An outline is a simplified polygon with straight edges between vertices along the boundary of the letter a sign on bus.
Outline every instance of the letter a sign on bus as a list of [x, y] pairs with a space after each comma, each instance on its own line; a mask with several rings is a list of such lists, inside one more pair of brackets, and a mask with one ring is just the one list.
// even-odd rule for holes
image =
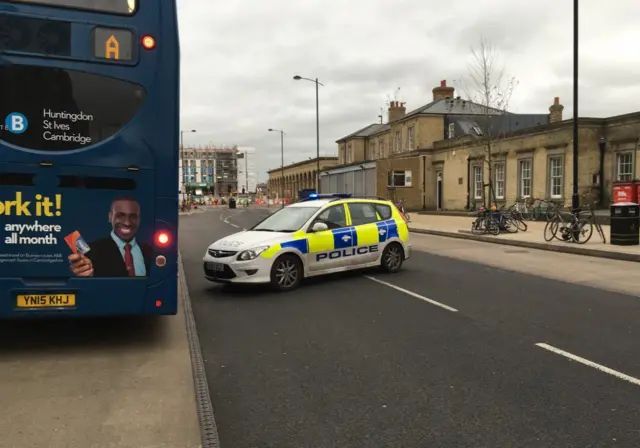
[[115, 36], [111, 35], [107, 40], [105, 44], [105, 59], [112, 59], [119, 60], [119, 43]]

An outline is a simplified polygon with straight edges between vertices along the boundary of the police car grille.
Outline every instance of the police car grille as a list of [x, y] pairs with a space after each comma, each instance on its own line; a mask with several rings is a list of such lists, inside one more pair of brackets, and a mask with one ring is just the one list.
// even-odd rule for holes
[[218, 250], [208, 249], [208, 254], [215, 258], [223, 258], [232, 256], [237, 254], [237, 251], [228, 251]]

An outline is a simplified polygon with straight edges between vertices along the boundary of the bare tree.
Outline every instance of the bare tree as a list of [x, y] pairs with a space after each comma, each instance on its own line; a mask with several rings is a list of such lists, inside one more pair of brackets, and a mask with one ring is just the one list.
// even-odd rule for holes
[[[390, 129], [389, 134], [389, 138], [387, 139], [383, 154], [382, 155], [382, 161], [379, 160], [381, 166], [385, 171], [388, 177], [393, 170], [394, 165], [393, 160], [395, 153], [393, 149], [394, 142], [394, 138]], [[399, 102], [401, 87], [397, 87], [392, 94], [387, 94], [387, 99], [385, 102], [385, 111], [381, 112], [389, 123], [390, 121], [388, 110], [391, 106], [392, 102], [398, 103]], [[387, 197], [395, 197], [395, 188], [388, 186], [387, 189]], [[382, 117], [380, 116], [382, 122]]]
[[479, 118], [482, 126], [477, 129], [473, 129], [470, 133], [476, 141], [476, 146], [480, 146], [482, 155], [488, 166], [489, 179], [483, 186], [489, 188], [490, 201], [496, 203], [496, 197], [493, 182], [493, 151], [495, 142], [504, 137], [508, 130], [508, 109], [510, 100], [518, 83], [515, 77], [505, 74], [505, 69], [500, 60], [500, 56], [494, 45], [484, 37], [481, 37], [479, 43], [471, 48], [471, 61], [468, 66], [468, 75], [459, 81], [463, 91], [470, 101], [481, 107]]
[[[387, 111], [383, 113], [382, 109], [381, 112], [387, 120], [388, 121], [389, 120], [388, 111], [389, 107], [390, 107], [392, 102], [398, 102], [399, 100], [399, 93], [401, 89], [401, 87], [397, 87], [394, 91], [393, 95], [389, 94], [386, 95], [387, 99], [385, 102], [385, 107]], [[378, 117], [382, 120], [380, 116]]]

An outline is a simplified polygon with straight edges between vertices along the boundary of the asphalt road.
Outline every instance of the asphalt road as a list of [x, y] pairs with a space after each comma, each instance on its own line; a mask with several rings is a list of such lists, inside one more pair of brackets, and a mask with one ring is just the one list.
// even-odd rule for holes
[[224, 210], [183, 217], [181, 221], [181, 249], [204, 358], [222, 447], [326, 448], [521, 447], [640, 447], [640, 385], [639, 298], [510, 271], [417, 251], [399, 274], [387, 275], [374, 271], [310, 279], [296, 292], [275, 295], [260, 287], [238, 289], [209, 283], [203, 278], [201, 259], [209, 242], [250, 225], [265, 216], [266, 210]]

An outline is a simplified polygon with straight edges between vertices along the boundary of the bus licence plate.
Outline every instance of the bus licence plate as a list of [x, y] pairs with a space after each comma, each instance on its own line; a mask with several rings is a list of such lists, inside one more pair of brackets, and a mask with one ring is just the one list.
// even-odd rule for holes
[[65, 307], [71, 307], [75, 306], [76, 300], [75, 294], [35, 294], [31, 295], [17, 295], [17, 308], [42, 308]]
[[208, 262], [208, 268], [211, 270], [219, 272], [223, 272], [224, 270], [224, 265], [219, 263]]

